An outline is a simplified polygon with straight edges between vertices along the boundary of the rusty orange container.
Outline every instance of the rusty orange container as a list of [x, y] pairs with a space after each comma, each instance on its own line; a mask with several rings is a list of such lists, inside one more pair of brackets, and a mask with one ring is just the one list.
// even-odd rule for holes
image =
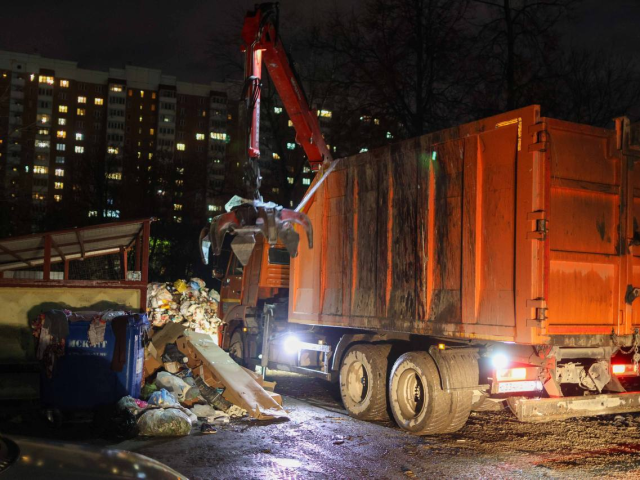
[[640, 152], [630, 139], [633, 133], [626, 119], [619, 119], [615, 131], [541, 117], [538, 105], [517, 110], [340, 160], [305, 209], [314, 225], [314, 249], [301, 242], [299, 255], [291, 264], [289, 318], [291, 322], [531, 344], [594, 345], [616, 336], [630, 336], [640, 324], [640, 300], [633, 301], [633, 288], [640, 287], [640, 166], [632, 167]]

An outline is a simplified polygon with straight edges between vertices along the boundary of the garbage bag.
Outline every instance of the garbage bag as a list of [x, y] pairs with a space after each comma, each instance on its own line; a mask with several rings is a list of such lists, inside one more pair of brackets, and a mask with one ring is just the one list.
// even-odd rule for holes
[[120, 399], [117, 403], [117, 407], [121, 409], [125, 409], [131, 412], [132, 414], [137, 415], [142, 410], [146, 407], [146, 402], [141, 402], [144, 404], [144, 408], [138, 403], [139, 401], [130, 396], [125, 396]]
[[200, 395], [200, 393], [198, 389], [189, 385], [185, 381], [178, 377], [167, 372], [158, 372], [155, 382], [159, 388], [165, 389], [176, 397], [180, 401], [190, 400]]
[[178, 409], [170, 408], [164, 409], [155, 409], [149, 410], [142, 414], [138, 420], [138, 424], [140, 435], [149, 436], [178, 436], [189, 435], [192, 425], [191, 421], [187, 415]]
[[151, 383], [150, 384], [146, 384], [142, 387], [140, 395], [142, 399], [149, 399], [149, 398], [152, 394], [158, 390], [157, 386], [155, 384]]
[[178, 404], [176, 398], [169, 392], [164, 388], [152, 393], [148, 400], [148, 404], [151, 405], [163, 406], [168, 405], [174, 405]]
[[111, 406], [102, 407], [97, 410], [94, 417], [94, 430], [98, 436], [109, 439], [120, 440], [130, 439], [136, 437], [139, 431], [135, 415], [126, 408], [123, 409], [116, 405], [109, 405]]

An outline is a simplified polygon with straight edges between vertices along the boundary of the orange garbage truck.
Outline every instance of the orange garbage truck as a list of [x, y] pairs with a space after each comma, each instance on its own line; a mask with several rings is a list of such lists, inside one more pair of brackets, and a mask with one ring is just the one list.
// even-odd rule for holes
[[542, 117], [539, 106], [535, 105], [334, 161], [329, 172], [321, 168], [310, 188], [314, 193], [302, 210], [311, 219], [313, 248], [301, 241], [297, 255], [291, 259], [281, 244], [270, 244], [261, 236], [244, 268], [233, 254], [223, 278], [221, 298], [225, 327], [222, 342], [242, 364], [303, 373], [339, 382], [344, 406], [353, 417], [381, 421], [392, 416], [401, 427], [414, 434], [448, 433], [461, 429], [473, 409], [501, 408], [506, 402], [520, 421], [539, 422], [578, 416], [640, 411], [640, 391], [633, 391], [640, 361], [640, 169], [634, 165], [640, 157], [640, 131], [625, 118], [616, 119], [615, 129], [598, 128]]

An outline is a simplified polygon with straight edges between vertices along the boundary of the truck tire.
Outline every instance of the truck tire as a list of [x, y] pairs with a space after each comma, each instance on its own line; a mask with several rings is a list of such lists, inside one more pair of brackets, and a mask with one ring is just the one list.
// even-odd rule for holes
[[340, 371], [340, 391], [344, 406], [351, 416], [362, 420], [377, 421], [389, 420], [387, 398], [387, 384], [388, 358], [391, 346], [383, 344], [379, 345], [373, 345], [357, 344], [349, 349], [342, 359]]
[[396, 361], [391, 372], [389, 384], [389, 400], [392, 414], [398, 425], [409, 432], [418, 435], [429, 435], [442, 433], [449, 428], [454, 420], [450, 407], [452, 403], [452, 395], [442, 390], [439, 372], [433, 359], [427, 352], [416, 351], [403, 354]]
[[[450, 385], [478, 385], [479, 376], [478, 363], [475, 354], [463, 354], [444, 357], [443, 358], [449, 365], [448, 370], [451, 376]], [[472, 410], [473, 398], [473, 392], [470, 388], [465, 390], [457, 390], [451, 393], [450, 419], [449, 424], [441, 433], [453, 433], [463, 428], [467, 421]]]

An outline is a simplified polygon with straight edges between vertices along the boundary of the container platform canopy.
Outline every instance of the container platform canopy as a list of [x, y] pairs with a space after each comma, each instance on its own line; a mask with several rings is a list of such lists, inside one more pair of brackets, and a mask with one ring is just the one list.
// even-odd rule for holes
[[124, 221], [78, 228], [0, 239], [0, 271], [13, 270], [39, 266], [45, 263], [47, 244], [49, 241], [50, 263], [54, 263], [105, 255], [114, 254], [133, 246], [143, 233], [144, 225], [152, 219], [139, 220]]

